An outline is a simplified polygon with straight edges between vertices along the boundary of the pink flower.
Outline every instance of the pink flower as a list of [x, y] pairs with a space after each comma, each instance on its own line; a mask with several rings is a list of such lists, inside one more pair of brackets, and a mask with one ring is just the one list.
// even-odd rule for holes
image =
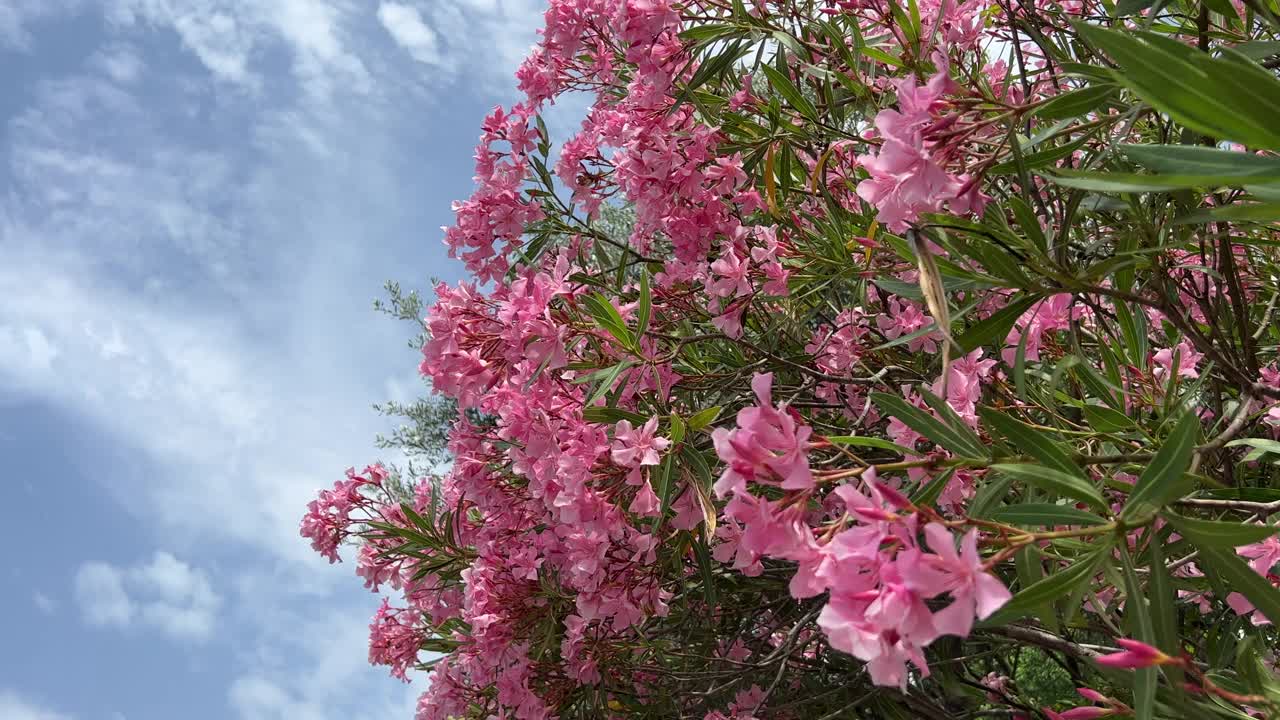
[[407, 669], [417, 661], [417, 656], [422, 640], [420, 633], [414, 626], [401, 620], [401, 614], [410, 617], [414, 613], [392, 609], [388, 601], [385, 597], [370, 626], [369, 663], [390, 666], [392, 676], [408, 682]]
[[941, 211], [945, 203], [952, 202], [951, 211], [958, 213], [980, 212], [987, 199], [975, 185], [949, 173], [944, 166], [955, 150], [953, 142], [945, 139], [947, 129], [955, 123], [959, 116], [938, 117], [942, 96], [955, 88], [944, 66], [925, 86], [918, 86], [911, 76], [895, 81], [899, 109], [884, 109], [875, 117], [875, 126], [885, 140], [879, 149], [858, 159], [872, 177], [859, 183], [856, 189], [857, 195], [877, 209], [879, 221], [895, 232], [902, 232], [923, 213]]
[[1038, 303], [1034, 309], [1024, 313], [1016, 326], [1010, 330], [1005, 342], [1007, 347], [1002, 354], [1002, 359], [1009, 365], [1014, 365], [1016, 358], [1016, 350], [1024, 335], [1026, 336], [1025, 359], [1031, 361], [1038, 361], [1042, 337], [1046, 332], [1052, 332], [1069, 328], [1072, 320], [1082, 318], [1086, 309], [1080, 304], [1075, 302], [1071, 294], [1056, 294]]
[[1280, 538], [1272, 534], [1272, 536], [1258, 543], [1241, 547], [1236, 550], [1237, 554], [1252, 560], [1249, 564], [1255, 572], [1265, 577], [1269, 574], [1274, 566], [1280, 562]]
[[1226, 602], [1233, 612], [1243, 617], [1250, 617], [1251, 623], [1255, 626], [1268, 625], [1272, 623], [1264, 614], [1256, 610], [1255, 606], [1242, 594], [1238, 592], [1233, 592], [1228, 595]]
[[666, 438], [656, 436], [658, 417], [652, 417], [643, 426], [634, 429], [630, 421], [623, 419], [615, 427], [615, 440], [611, 449], [611, 456], [614, 462], [623, 467], [652, 466], [660, 464], [659, 454], [671, 444]]
[[1043, 711], [1050, 720], [1093, 720], [1097, 718], [1113, 717], [1116, 713], [1114, 709], [1092, 706], [1081, 706], [1064, 711], [1060, 713], [1044, 707]]
[[[932, 319], [922, 311], [918, 304], [907, 301], [899, 301], [896, 297], [890, 299], [887, 313], [877, 316], [877, 326], [887, 339], [893, 339], [912, 334], [932, 324]], [[907, 349], [913, 352], [923, 352], [933, 353], [937, 352], [936, 331], [913, 339], [907, 342]]]
[[914, 587], [931, 597], [948, 591], [954, 600], [950, 605], [934, 615], [934, 621], [939, 633], [963, 637], [969, 634], [975, 617], [985, 619], [1010, 600], [1012, 595], [1000, 580], [985, 570], [977, 550], [977, 531], [971, 529], [962, 539], [961, 550], [957, 552], [951, 532], [941, 524], [931, 523], [923, 529], [930, 548], [936, 554], [904, 553], [905, 560], [900, 560], [899, 565]]
[[741, 79], [741, 89], [730, 98], [729, 107], [730, 110], [736, 111], [752, 102], [754, 98], [752, 92], [752, 78], [751, 74], [744, 74]]
[[1203, 353], [1196, 352], [1193, 345], [1185, 338], [1175, 348], [1164, 348], [1155, 353], [1152, 360], [1155, 366], [1153, 373], [1156, 378], [1162, 380], [1166, 378], [1173, 369], [1175, 359], [1177, 360], [1178, 370], [1177, 374], [1179, 378], [1194, 379], [1200, 377], [1197, 368], [1203, 357]]
[[1136, 669], [1169, 663], [1175, 660], [1152, 646], [1141, 642], [1124, 638], [1119, 638], [1116, 643], [1125, 649], [1121, 652], [1101, 656], [1094, 659], [1096, 663], [1110, 667], [1125, 669]]
[[661, 501], [657, 496], [649, 482], [644, 481], [628, 509], [631, 512], [643, 516], [654, 516], [658, 514], [661, 506]]
[[712, 436], [717, 455], [728, 465], [713, 488], [719, 497], [746, 492], [746, 482], [779, 482], [782, 489], [797, 490], [812, 488], [813, 480], [807, 457], [811, 428], [798, 422], [796, 417], [785, 405], [773, 406], [771, 399], [772, 373], [758, 374], [753, 376], [752, 385], [758, 405], [744, 408], [737, 415], [737, 429], [716, 428]]

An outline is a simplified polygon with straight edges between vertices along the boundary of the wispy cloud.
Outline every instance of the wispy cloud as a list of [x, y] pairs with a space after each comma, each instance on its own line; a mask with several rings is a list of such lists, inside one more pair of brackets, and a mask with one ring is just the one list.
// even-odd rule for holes
[[32, 600], [37, 609], [43, 614], [47, 616], [53, 615], [57, 609], [57, 603], [51, 597], [36, 589], [33, 593]]
[[336, 0], [282, 0], [266, 3], [249, 0], [209, 0], [195, 3], [178, 0], [110, 0], [107, 9], [110, 20], [120, 27], [171, 30], [214, 76], [223, 81], [254, 91], [262, 90], [264, 78], [263, 71], [255, 67], [274, 43], [283, 43], [291, 53], [295, 75], [309, 94], [327, 97], [338, 83], [348, 90], [367, 90], [370, 79], [364, 61], [346, 47], [344, 24], [362, 5]]
[[123, 573], [115, 567], [105, 563], [91, 562], [81, 566], [75, 576], [75, 593], [85, 622], [94, 627], [127, 627], [133, 620], [136, 610], [124, 586]]
[[48, 21], [61, 15], [77, 11], [83, 3], [79, 0], [4, 0], [0, 5], [0, 49], [5, 47], [18, 50], [29, 50], [32, 42], [30, 26]]
[[0, 689], [0, 718], [7, 720], [72, 720], [70, 716], [54, 711], [22, 697], [12, 690]]
[[153, 627], [176, 639], [200, 641], [207, 640], [213, 631], [222, 599], [213, 589], [207, 574], [165, 552], [156, 553], [149, 562], [128, 568], [120, 568], [104, 562], [89, 562], [82, 565], [76, 574], [75, 585], [76, 597], [86, 622], [92, 626], [126, 628], [135, 622]]
[[[540, 0], [453, 0], [449, 2], [416, 0], [385, 0], [378, 6], [378, 18], [391, 37], [417, 61], [431, 65], [437, 71], [430, 76], [436, 83], [456, 80], [459, 73], [468, 72], [470, 80], [480, 82], [499, 92], [506, 93], [512, 85], [511, 76], [536, 39], [533, 30], [541, 25], [541, 16], [546, 4]], [[484, 61], [478, 64], [474, 60], [482, 57]]]
[[397, 2], [382, 2], [378, 9], [378, 18], [392, 38], [417, 61], [432, 65], [441, 65], [443, 60], [440, 50], [440, 42], [435, 32], [424, 22], [421, 14], [416, 7]]

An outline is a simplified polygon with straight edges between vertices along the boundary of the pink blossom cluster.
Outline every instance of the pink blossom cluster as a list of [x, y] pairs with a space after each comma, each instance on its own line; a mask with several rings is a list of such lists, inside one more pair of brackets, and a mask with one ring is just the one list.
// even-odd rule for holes
[[[760, 374], [752, 380], [758, 404], [739, 411], [735, 430], [718, 429], [714, 435], [718, 456], [727, 466], [715, 488], [718, 497], [732, 496], [724, 515], [737, 528], [716, 551], [725, 561], [732, 550], [735, 566], [749, 574], [759, 572], [764, 557], [797, 562], [790, 593], [800, 599], [831, 593], [818, 621], [832, 646], [865, 661], [874, 683], [906, 687], [908, 661], [927, 677], [928, 667], [922, 649], [943, 635], [967, 636], [975, 619], [987, 618], [1011, 597], [1001, 581], [985, 569], [978, 552], [976, 530], [963, 535], [959, 551], [953, 534], [944, 524], [923, 521], [901, 494], [876, 481], [874, 468], [863, 475], [861, 487], [843, 483], [832, 489], [840, 513], [814, 529], [806, 504], [796, 497], [817, 487], [806, 454], [811, 429], [797, 422], [785, 406], [772, 406], [770, 374]], [[764, 486], [793, 491], [778, 501], [751, 492]], [[946, 595], [952, 601], [942, 610], [931, 611], [926, 602]]]
[[963, 174], [952, 174], [947, 168], [952, 158], [960, 155], [959, 142], [965, 135], [957, 126], [959, 115], [941, 115], [945, 107], [944, 96], [957, 90], [945, 67], [922, 87], [912, 77], [895, 81], [898, 109], [885, 109], [875, 117], [875, 126], [884, 142], [879, 149], [858, 159], [872, 177], [858, 184], [857, 194], [877, 209], [879, 220], [894, 232], [904, 231], [923, 213], [937, 213], [946, 205], [955, 214], [979, 213], [989, 199], [981, 191], [976, 179]]
[[353, 468], [347, 470], [347, 480], [335, 482], [333, 489], [321, 491], [317, 499], [308, 503], [307, 511], [302, 520], [300, 534], [311, 541], [312, 548], [332, 563], [339, 561], [338, 547], [351, 535], [352, 511], [369, 505], [370, 499], [360, 492], [363, 487], [380, 485], [386, 477], [385, 471], [378, 464], [366, 468], [362, 474], [356, 474]]

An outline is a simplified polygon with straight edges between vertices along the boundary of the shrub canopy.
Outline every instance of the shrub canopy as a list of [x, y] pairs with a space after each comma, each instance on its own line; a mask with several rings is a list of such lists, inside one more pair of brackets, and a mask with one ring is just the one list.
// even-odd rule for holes
[[[301, 531], [331, 561], [351, 541], [367, 586], [394, 591], [371, 623], [370, 659], [402, 678], [430, 669], [418, 718], [551, 718], [1235, 718], [1280, 716], [1273, 620], [1280, 621], [1277, 459], [1280, 455], [1276, 237], [1280, 208], [1280, 22], [1274, 0], [909, 0], [550, 0], [539, 44], [515, 75], [525, 99], [486, 118], [476, 157], [476, 187], [444, 237], [473, 279], [437, 288], [427, 316], [421, 373], [464, 412], [425, 410], [417, 420], [452, 418], [447, 473], [406, 483], [376, 464], [319, 493]], [[580, 127], [555, 148], [539, 113], [569, 93], [593, 101]]]

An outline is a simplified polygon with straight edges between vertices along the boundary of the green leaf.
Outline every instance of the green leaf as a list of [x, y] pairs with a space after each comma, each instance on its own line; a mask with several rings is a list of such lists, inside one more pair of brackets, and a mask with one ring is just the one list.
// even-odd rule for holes
[[[891, 278], [877, 278], [872, 281], [882, 289], [895, 295], [918, 301], [923, 299], [923, 294], [918, 283], [907, 283]], [[948, 292], [966, 291], [974, 288], [978, 284], [971, 279], [948, 276], [944, 271], [943, 284], [944, 289]], [[906, 259], [914, 260], [913, 256]]]
[[1156, 0], [1119, 0], [1115, 6], [1114, 17], [1120, 18], [1140, 13], [1155, 4]]
[[584, 409], [582, 414], [584, 421], [601, 424], [612, 424], [624, 419], [628, 420], [635, 424], [642, 424], [648, 421], [646, 416], [614, 407], [604, 407], [592, 406]]
[[[1025, 155], [1021, 164], [1025, 169], [1032, 170], [1045, 166], [1071, 155], [1088, 141], [1091, 136], [1086, 134], [1078, 139], [1061, 145]], [[1010, 160], [994, 165], [986, 171], [988, 175], [997, 175], [1010, 174], [1017, 171], [1019, 163]]]
[[651, 294], [648, 273], [641, 271], [639, 285], [639, 297], [637, 311], [637, 323], [636, 338], [643, 338], [649, 327], [651, 316]]
[[911, 502], [918, 506], [928, 506], [934, 504], [955, 474], [956, 468], [952, 467], [932, 478], [929, 482], [922, 485], [910, 498]]
[[711, 470], [703, 454], [695, 449], [692, 445], [687, 444], [682, 446], [680, 454], [686, 461], [686, 466], [694, 471], [694, 480], [699, 483], [705, 492], [709, 493], [712, 489], [714, 481]]
[[626, 347], [632, 347], [634, 341], [619, 312], [610, 300], [597, 292], [584, 297], [583, 301], [596, 324], [616, 338]]
[[[1149, 570], [1147, 594], [1149, 598], [1152, 621], [1157, 647], [1168, 654], [1175, 655], [1180, 651], [1180, 640], [1177, 629], [1178, 623], [1176, 604], [1177, 598], [1163, 555], [1163, 538], [1151, 535], [1148, 542], [1148, 566]], [[1168, 676], [1175, 693], [1182, 694], [1183, 671], [1179, 668], [1167, 666], [1164, 671]]]
[[865, 56], [894, 67], [902, 67], [904, 64], [902, 60], [884, 51], [874, 47], [868, 46], [864, 46], [858, 49], [859, 54]]
[[1110, 544], [1079, 559], [1066, 569], [1051, 574], [1042, 580], [1016, 593], [1010, 601], [998, 611], [978, 625], [986, 627], [992, 627], [1006, 624], [1034, 611], [1041, 606], [1067, 594], [1077, 585], [1088, 582], [1103, 558], [1109, 556]]
[[1156, 172], [1180, 176], [1199, 176], [1260, 179], [1264, 181], [1280, 181], [1280, 159], [1246, 152], [1225, 150], [1214, 147], [1187, 145], [1154, 145], [1126, 144], [1119, 146], [1121, 152], [1133, 162]]
[[713, 608], [718, 605], [713, 559], [705, 543], [702, 539], [695, 536], [692, 540], [692, 546], [702, 582], [702, 587], [704, 598], [708, 605]]
[[1018, 319], [1041, 298], [1037, 295], [1019, 295], [999, 310], [982, 320], [969, 326], [955, 341], [966, 354], [981, 346], [993, 344], [1002, 344]]
[[986, 449], [977, 433], [966, 423], [946, 401], [924, 388], [920, 388], [919, 393], [925, 402], [950, 429], [963, 438], [968, 446], [976, 450], [982, 455], [986, 455]]
[[684, 439], [686, 432], [686, 423], [678, 414], [672, 413], [670, 419], [669, 440], [673, 443], [679, 444]]
[[[1130, 624], [1130, 635], [1139, 641], [1150, 644], [1154, 642], [1154, 630], [1150, 616], [1147, 598], [1138, 579], [1127, 549], [1122, 543], [1120, 547], [1121, 563], [1126, 587], [1125, 619]], [[1153, 720], [1155, 707], [1155, 697], [1157, 686], [1157, 671], [1154, 667], [1136, 669], [1134, 679], [1134, 697], [1136, 716], [1139, 720]]]
[[1249, 502], [1257, 502], [1266, 503], [1280, 501], [1280, 488], [1217, 488], [1203, 491], [1203, 495], [1213, 499], [1234, 500], [1243, 500]]
[[826, 436], [825, 439], [833, 444], [866, 447], [888, 450], [901, 455], [915, 455], [916, 451], [881, 438], [860, 436]]
[[1260, 438], [1248, 438], [1229, 442], [1226, 447], [1248, 446], [1255, 449], [1242, 458], [1241, 462], [1252, 462], [1257, 460], [1268, 454], [1276, 455], [1280, 455], [1280, 442], [1268, 439]]
[[673, 501], [672, 492], [673, 488], [672, 477], [675, 464], [676, 453], [669, 453], [663, 460], [658, 470], [659, 484], [655, 491], [661, 502], [661, 508], [659, 514], [653, 518], [650, 533], [656, 535], [659, 531], [669, 512]]
[[1268, 619], [1280, 618], [1280, 591], [1243, 561], [1233, 551], [1208, 545], [1200, 545], [1193, 542], [1201, 553], [1196, 565], [1208, 574], [1219, 577], [1225, 586], [1244, 595], [1247, 600]]
[[1185, 126], [1215, 138], [1233, 140], [1252, 146], [1272, 149], [1280, 146], [1280, 126], [1274, 122], [1277, 110], [1271, 106], [1273, 98], [1280, 97], [1280, 82], [1263, 71], [1260, 77], [1233, 61], [1214, 58], [1171, 39], [1148, 33], [1121, 32], [1086, 23], [1075, 23], [1075, 27], [1082, 38], [1105, 51], [1122, 69], [1115, 77], [1144, 100]]
[[1073, 118], [1090, 112], [1102, 105], [1116, 90], [1116, 85], [1091, 85], [1058, 95], [1041, 105], [1034, 111], [1034, 115], [1050, 120]]
[[811, 121], [818, 122], [819, 118], [817, 110], [813, 105], [792, 82], [785, 74], [767, 64], [760, 64], [760, 68], [767, 77], [772, 87], [795, 109], [802, 115]]
[[1037, 429], [1019, 421], [1007, 414], [987, 407], [981, 407], [978, 412], [985, 424], [993, 428], [1012, 443], [1015, 448], [1030, 455], [1044, 465], [1063, 474], [1071, 475], [1080, 478], [1084, 477], [1082, 471], [1063, 448], [1064, 444], [1060, 437], [1052, 431]]
[[1089, 481], [1077, 475], [1064, 473], [1045, 466], [1032, 464], [1002, 464], [991, 465], [991, 469], [1043, 489], [1057, 497], [1069, 497], [1104, 509], [1108, 506], [1100, 491]]
[[1234, 222], [1252, 222], [1265, 224], [1274, 223], [1280, 220], [1280, 202], [1260, 202], [1258, 203], [1244, 203], [1201, 209], [1179, 217], [1172, 222], [1176, 225], [1191, 224], [1200, 224], [1219, 221]]
[[978, 490], [973, 499], [968, 505], [967, 514], [971, 517], [982, 519], [991, 517], [995, 508], [997, 512], [1000, 502], [1006, 495], [1009, 487], [1013, 481], [1013, 477], [1006, 475], [998, 475], [994, 479], [987, 477], [985, 482]]
[[1280, 528], [1273, 526], [1206, 520], [1188, 517], [1166, 511], [1162, 516], [1177, 529], [1178, 533], [1200, 547], [1206, 546], [1229, 549], [1260, 542], [1275, 534]]
[[1184, 415], [1140, 476], [1121, 514], [1121, 518], [1127, 522], [1144, 521], [1167, 502], [1177, 496], [1183, 488], [1182, 477], [1189, 465], [1199, 435], [1199, 418], [1193, 413], [1189, 412]]
[[1256, 635], [1243, 638], [1236, 651], [1235, 668], [1239, 678], [1243, 685], [1241, 689], [1252, 694], [1267, 695], [1273, 702], [1280, 697], [1280, 679], [1264, 659], [1257, 646], [1260, 638]]
[[722, 410], [722, 406], [714, 406], [702, 410], [690, 417], [687, 423], [690, 432], [695, 432], [699, 431], [715, 422]]
[[1194, 188], [1212, 188], [1226, 186], [1240, 186], [1250, 183], [1268, 184], [1278, 180], [1269, 176], [1263, 179], [1232, 175], [1202, 175], [1144, 174], [1084, 171], [1057, 169], [1052, 172], [1037, 173], [1042, 177], [1058, 185], [1095, 192], [1114, 193], [1145, 193]]
[[1010, 524], [1032, 526], [1084, 526], [1105, 524], [1106, 520], [1098, 515], [1071, 506], [1048, 503], [1025, 503], [1017, 505], [1004, 506], [992, 513], [991, 519]]
[[1014, 213], [1020, 230], [1030, 238], [1035, 247], [1043, 254], [1047, 252], [1048, 244], [1039, 220], [1031, 206], [1020, 197], [1011, 197], [1006, 201]]
[[1124, 432], [1134, 428], [1134, 421], [1125, 414], [1111, 408], [1094, 405], [1084, 405], [1083, 410], [1084, 416], [1090, 427], [1101, 432], [1108, 433]]
[[1257, 60], [1265, 59], [1270, 56], [1280, 54], [1280, 41], [1249, 41], [1234, 46], [1233, 49], [1237, 52], [1247, 57]]
[[587, 399], [583, 402], [587, 406], [591, 406], [612, 389], [619, 376], [630, 367], [635, 364], [633, 360], [624, 360], [611, 368], [602, 376], [598, 384]]
[[1016, 394], [1020, 400], [1027, 402], [1028, 396], [1026, 385], [1026, 350], [1031, 333], [1024, 330], [1021, 334], [1016, 348], [1012, 371]]
[[685, 29], [680, 34], [680, 38], [699, 43], [706, 42], [742, 32], [742, 28], [733, 24], [706, 24]]
[[986, 450], [980, 445], [972, 444], [970, 439], [947, 426], [927, 412], [907, 403], [901, 397], [884, 393], [871, 393], [871, 400], [888, 415], [896, 418], [924, 437], [955, 454], [965, 457], [979, 458], [986, 456]]
[[711, 58], [703, 58], [693, 76], [684, 86], [669, 112], [673, 112], [682, 104], [686, 102], [694, 96], [696, 89], [715, 77], [730, 69], [750, 48], [751, 44], [745, 39], [739, 38]]

